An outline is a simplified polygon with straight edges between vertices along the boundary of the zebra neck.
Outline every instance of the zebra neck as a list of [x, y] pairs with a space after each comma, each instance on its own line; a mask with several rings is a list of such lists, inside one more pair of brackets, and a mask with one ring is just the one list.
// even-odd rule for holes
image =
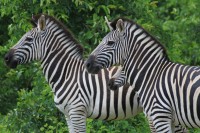
[[[169, 62], [162, 57], [163, 56], [159, 56], [149, 61], [146, 61], [146, 63], [140, 62], [138, 60], [134, 59], [133, 62], [135, 62], [135, 63], [125, 67], [127, 68], [125, 71], [127, 76], [127, 80], [130, 84], [137, 92], [140, 98], [140, 100], [144, 109], [147, 114], [149, 114], [150, 107], [146, 105], [151, 105], [152, 102], [153, 104], [153, 99], [149, 98], [149, 96], [153, 95], [155, 83], [159, 76], [162, 72], [164, 68], [168, 63]], [[141, 59], [140, 61], [142, 61]], [[148, 99], [150, 100], [147, 100]]]
[[50, 85], [53, 90], [54, 94], [55, 93], [65, 84], [70, 84], [70, 82], [74, 82], [71, 80], [77, 80], [77, 76], [79, 75], [80, 70], [82, 70], [84, 63], [84, 61], [81, 55], [76, 51], [76, 47], [75, 49], [73, 49], [73, 45], [64, 45], [64, 47], [61, 47], [55, 48], [49, 52], [48, 53], [42, 61], [42, 65], [41, 65], [46, 79]]
[[131, 42], [126, 44], [128, 49], [123, 68], [123, 72], [124, 70], [127, 78], [127, 81], [139, 91], [145, 89], [144, 85], [145, 85], [152, 80], [153, 80], [152, 76], [155, 77], [161, 70], [162, 72], [162, 67], [168, 62], [169, 62], [168, 58], [163, 47], [158, 41], [137, 25], [133, 24], [135, 25], [127, 25], [127, 27], [130, 26], [128, 35], [131, 35], [126, 37], [129, 42]]
[[146, 80], [147, 79], [151, 78], [152, 75], [156, 76], [157, 72], [162, 71], [162, 68], [168, 61], [169, 63], [168, 58], [166, 58], [163, 54], [161, 49], [160, 51], [158, 47], [157, 53], [156, 51], [155, 53], [152, 51], [134, 51], [132, 52], [137, 54], [130, 54], [128, 59], [126, 61], [124, 67], [125, 72], [126, 70], [127, 80], [130, 84], [135, 84], [138, 86], [140, 86], [141, 82]]
[[165, 50], [162, 45], [145, 31], [139, 27], [138, 26], [132, 27], [134, 28], [129, 28], [131, 33], [126, 34], [131, 36], [127, 36], [128, 40], [132, 43], [127, 43], [128, 53], [126, 57], [127, 57], [124, 63], [123, 70], [124, 71], [127, 78], [127, 82], [129, 82], [135, 89], [138, 93], [141, 101], [144, 107], [145, 113], [149, 111], [145, 109], [149, 109], [147, 105], [151, 105], [152, 101], [150, 101], [154, 99], [149, 99], [149, 97], [154, 91], [154, 87], [155, 83], [159, 76], [163, 71], [164, 67], [170, 62], [165, 52]]

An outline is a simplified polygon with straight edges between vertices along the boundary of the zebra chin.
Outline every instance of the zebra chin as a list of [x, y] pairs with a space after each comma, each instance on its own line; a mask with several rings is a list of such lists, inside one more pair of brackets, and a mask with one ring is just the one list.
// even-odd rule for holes
[[14, 69], [15, 68], [17, 67], [18, 63], [18, 61], [17, 60], [13, 60], [9, 62], [7, 62], [5, 61], [7, 66]]

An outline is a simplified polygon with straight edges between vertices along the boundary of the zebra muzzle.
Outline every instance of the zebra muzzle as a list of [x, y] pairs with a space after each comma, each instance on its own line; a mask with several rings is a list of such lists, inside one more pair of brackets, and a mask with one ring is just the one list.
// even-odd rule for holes
[[95, 57], [94, 55], [90, 55], [88, 59], [85, 63], [85, 67], [88, 72], [93, 74], [97, 74], [101, 69], [101, 67], [100, 66], [96, 64]]
[[15, 49], [11, 49], [4, 57], [4, 60], [7, 66], [9, 66], [11, 68], [16, 68], [18, 64], [18, 62], [15, 58], [14, 60], [14, 55]]

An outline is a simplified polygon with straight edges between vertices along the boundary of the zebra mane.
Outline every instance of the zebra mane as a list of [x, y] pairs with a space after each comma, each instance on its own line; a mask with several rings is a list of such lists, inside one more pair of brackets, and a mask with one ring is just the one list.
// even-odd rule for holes
[[135, 25], [139, 28], [143, 30], [142, 31], [148, 35], [148, 36], [152, 38], [152, 40], [154, 40], [163, 50], [163, 52], [167, 59], [169, 60], [166, 50], [166, 49], [163, 44], [162, 44], [153, 36], [148, 32], [141, 26], [135, 22], [129, 19], [125, 18], [118, 18], [114, 20], [113, 20], [110, 24], [113, 29], [116, 30], [116, 25], [118, 20], [121, 19], [125, 22], [127, 22], [131, 24], [131, 25]]
[[[74, 42], [77, 48], [78, 53], [82, 56], [83, 56], [83, 53], [84, 49], [74, 37], [70, 30], [69, 29], [68, 30], [66, 26], [55, 18], [51, 16], [44, 14], [42, 15], [46, 15], [45, 16], [46, 21], [48, 18], [51, 22], [52, 20], [56, 25], [57, 23], [57, 25], [61, 30], [62, 28], [64, 32], [68, 37], [69, 38]], [[38, 20], [42, 14], [41, 14], [36, 15], [32, 16], [31, 23], [33, 26], [33, 27], [37, 27]]]

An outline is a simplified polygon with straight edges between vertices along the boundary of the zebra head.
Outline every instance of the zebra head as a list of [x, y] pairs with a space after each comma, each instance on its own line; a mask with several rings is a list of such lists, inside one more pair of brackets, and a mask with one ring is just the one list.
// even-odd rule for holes
[[122, 65], [124, 61], [126, 55], [124, 54], [126, 50], [125, 44], [126, 38], [126, 23], [124, 23], [122, 19], [118, 19], [109, 24], [107, 21], [107, 23], [111, 31], [107, 34], [96, 48], [91, 54], [85, 64], [85, 66], [88, 72], [90, 73], [97, 74], [102, 68], [106, 68], [110, 67], [114, 65]]
[[43, 15], [38, 15], [34, 17], [32, 17], [32, 22], [34, 26], [34, 28], [23, 35], [21, 39], [17, 42], [17, 44], [13, 46], [10, 50], [5, 56], [5, 58], [4, 58], [7, 65], [12, 68], [16, 68], [17, 65], [29, 62], [33, 60], [37, 60], [41, 59], [42, 55], [42, 45], [41, 45], [44, 39], [44, 36], [46, 31], [46, 27], [45, 16]]

